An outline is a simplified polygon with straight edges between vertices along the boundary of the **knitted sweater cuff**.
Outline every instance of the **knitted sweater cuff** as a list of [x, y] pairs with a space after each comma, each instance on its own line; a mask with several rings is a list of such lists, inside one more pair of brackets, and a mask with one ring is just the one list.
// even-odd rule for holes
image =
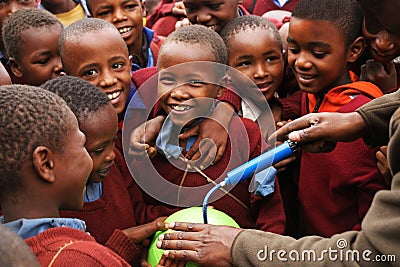
[[110, 237], [105, 244], [105, 246], [106, 246], [114, 251], [118, 254], [128, 262], [133, 262], [135, 258], [136, 259], [139, 259], [141, 253], [141, 249], [137, 247], [135, 243], [126, 235], [120, 230], [116, 229]]

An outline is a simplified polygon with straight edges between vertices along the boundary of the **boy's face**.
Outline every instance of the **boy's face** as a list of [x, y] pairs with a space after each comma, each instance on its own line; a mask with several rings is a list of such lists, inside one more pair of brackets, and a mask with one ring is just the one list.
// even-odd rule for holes
[[[213, 100], [219, 96], [222, 92], [220, 86], [214, 84], [209, 81], [216, 81], [217, 74], [210, 68], [210, 64], [202, 64], [195, 61], [207, 61], [209, 62], [214, 60], [213, 55], [203, 47], [181, 43], [169, 43], [167, 47], [159, 58], [159, 73], [158, 92], [160, 105], [169, 116], [175, 125], [183, 126], [202, 116], [206, 116], [210, 111]], [[177, 66], [176, 64], [190, 63]]]
[[115, 145], [115, 139], [118, 128], [118, 122], [117, 115], [112, 105], [109, 104], [91, 116], [90, 119], [84, 121], [81, 125], [81, 130], [86, 134], [86, 141], [85, 146], [93, 162], [93, 168], [88, 181], [97, 182], [101, 182], [105, 177], [109, 175], [110, 169], [114, 163], [115, 155], [114, 151]]
[[331, 22], [320, 20], [316, 21], [300, 19], [296, 17], [292, 17], [289, 25], [288, 42], [288, 64], [292, 69], [301, 90], [310, 93], [316, 93], [325, 89], [329, 89], [348, 82], [347, 58], [348, 50], [345, 46], [345, 38], [336, 28]]
[[128, 56], [128, 51], [126, 45], [119, 34], [115, 31], [106, 30], [92, 33], [88, 33], [78, 39], [71, 41], [66, 40], [63, 46], [63, 56], [62, 60], [65, 70], [68, 75], [79, 77], [89, 82], [98, 87], [107, 94], [118, 115], [122, 115], [130, 92], [131, 80], [131, 62]]
[[55, 25], [51, 27], [31, 28], [26, 30], [21, 33], [19, 45], [19, 59], [11, 59], [10, 64], [11, 68], [15, 76], [22, 78], [24, 83], [29, 85], [38, 86], [51, 79], [58, 77], [63, 70], [58, 48], [58, 40], [63, 29], [61, 25]]
[[[400, 55], [400, 34], [397, 34], [389, 29], [385, 28], [380, 22], [374, 12], [369, 11], [371, 10], [366, 10], [362, 28], [364, 37], [365, 37], [368, 43], [368, 48], [373, 58], [378, 61], [383, 63], [387, 63]], [[400, 23], [398, 18], [396, 16], [396, 22], [387, 22], [389, 26], [393, 25], [397, 22], [397, 27], [400, 27]]]
[[62, 198], [59, 209], [72, 210], [77, 210], [82, 208], [83, 204], [84, 194], [86, 187], [86, 183], [93, 166], [92, 161], [85, 147], [85, 135], [79, 130], [77, 121], [73, 113], [68, 109], [71, 118], [68, 124], [68, 133], [64, 138], [65, 143], [62, 152], [55, 155], [55, 169], [56, 182], [58, 185], [58, 191]]
[[242, 3], [242, 0], [183, 0], [185, 7], [187, 16], [189, 20], [192, 24], [198, 24], [206, 26], [220, 33], [223, 27], [229, 22], [238, 16], [238, 4]]
[[142, 33], [143, 27], [142, 15], [143, 13], [140, 0], [92, 0], [90, 8], [91, 8], [93, 17], [105, 20], [113, 24], [118, 30], [125, 41], [126, 45], [132, 46]]
[[258, 28], [259, 29], [242, 31], [234, 35], [230, 40], [228, 65], [244, 74], [254, 82], [267, 100], [271, 99], [278, 88], [283, 78], [284, 65], [282, 51], [279, 43], [274, 37], [273, 33], [269, 30]]

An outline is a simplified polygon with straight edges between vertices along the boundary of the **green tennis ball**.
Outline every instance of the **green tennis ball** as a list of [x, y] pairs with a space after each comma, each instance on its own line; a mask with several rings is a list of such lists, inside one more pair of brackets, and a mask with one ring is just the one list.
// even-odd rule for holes
[[[199, 223], [203, 223], [203, 215], [201, 207], [193, 207], [189, 208], [183, 209], [174, 213], [167, 218], [164, 222], [184, 222]], [[221, 225], [232, 226], [238, 228], [240, 227], [232, 218], [223, 212], [212, 208], [208, 208], [207, 211], [208, 223], [215, 225]], [[164, 231], [160, 231], [156, 232], [148, 250], [148, 255], [147, 259], [148, 263], [152, 266], [156, 266], [161, 258], [164, 250], [157, 248], [156, 244], [158, 240], [159, 235], [166, 233], [175, 232], [172, 230], [168, 230]], [[197, 267], [198, 265], [191, 262], [187, 262], [185, 267]]]

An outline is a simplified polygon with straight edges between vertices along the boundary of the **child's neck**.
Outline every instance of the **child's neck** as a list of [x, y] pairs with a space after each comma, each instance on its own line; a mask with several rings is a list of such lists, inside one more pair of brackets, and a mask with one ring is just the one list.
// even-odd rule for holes
[[351, 83], [353, 82], [350, 77], [349, 72], [346, 72], [342, 77], [330, 85], [314, 94], [316, 95], [316, 96], [322, 99], [325, 95], [327, 93], [331, 90], [339, 86], [340, 86]]
[[71, 10], [77, 6], [77, 3], [72, 0], [67, 0], [60, 3], [55, 4], [57, 5], [52, 4], [51, 1], [42, 1], [41, 3], [43, 7], [44, 7], [50, 12], [54, 14], [58, 14], [65, 13]]
[[1, 203], [2, 212], [4, 216], [5, 223], [23, 218], [29, 219], [42, 218], [55, 218], [60, 216], [58, 208], [51, 199], [34, 199], [30, 196], [29, 198], [22, 196], [17, 196], [13, 199], [8, 200]]
[[128, 47], [130, 55], [135, 56], [140, 60], [141, 66], [145, 59], [142, 51], [143, 43], [143, 37], [144, 39], [143, 33], [140, 33], [138, 37], [134, 42], [133, 44], [132, 44]]
[[57, 218], [61, 216], [57, 208], [51, 207], [45, 207], [41, 206], [39, 208], [31, 203], [28, 204], [24, 202], [20, 202], [18, 203], [14, 203], [11, 205], [7, 205], [11, 203], [1, 203], [1, 206], [4, 217], [4, 221], [5, 223], [14, 221], [23, 218], [27, 219], [50, 218]]

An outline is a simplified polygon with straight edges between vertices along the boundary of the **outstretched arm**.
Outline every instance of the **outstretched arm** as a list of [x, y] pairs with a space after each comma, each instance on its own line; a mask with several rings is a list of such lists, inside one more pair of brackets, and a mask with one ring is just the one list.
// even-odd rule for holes
[[286, 124], [271, 135], [269, 139], [272, 140], [276, 139], [282, 141], [288, 137], [291, 141], [302, 143], [302, 148], [311, 152], [327, 152], [331, 151], [335, 148], [336, 142], [345, 141], [352, 141], [363, 136], [367, 129], [367, 127], [363, 119], [360, 114], [356, 112], [346, 113], [334, 113], [326, 112], [324, 113], [311, 113]]

